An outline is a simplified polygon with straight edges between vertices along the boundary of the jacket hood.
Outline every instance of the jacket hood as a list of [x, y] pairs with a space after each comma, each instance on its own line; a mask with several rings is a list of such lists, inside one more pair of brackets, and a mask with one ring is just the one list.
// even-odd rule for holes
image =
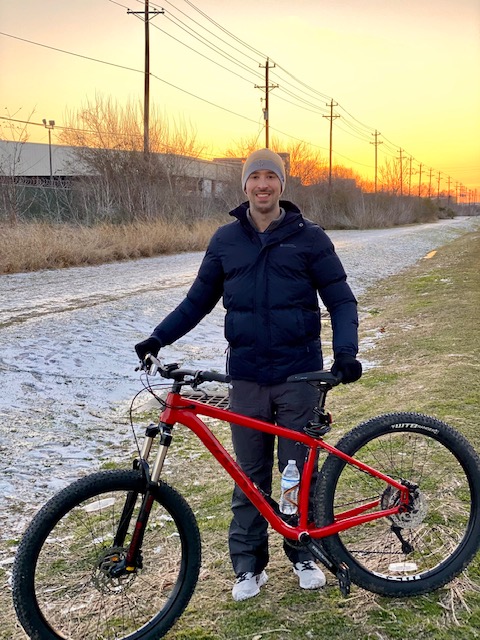
[[[242, 222], [246, 220], [246, 215], [250, 205], [248, 201], [246, 201], [229, 212], [229, 215], [236, 218]], [[292, 213], [301, 214], [300, 209], [293, 203], [289, 201], [285, 200], [280, 200], [279, 205], [285, 210], [287, 214]]]

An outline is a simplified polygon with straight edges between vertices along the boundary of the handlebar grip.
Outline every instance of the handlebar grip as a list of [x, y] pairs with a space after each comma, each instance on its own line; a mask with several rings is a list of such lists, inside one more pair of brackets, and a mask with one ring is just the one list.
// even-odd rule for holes
[[208, 381], [224, 383], [229, 383], [231, 380], [231, 376], [227, 374], [223, 374], [211, 371], [202, 371], [201, 376], [204, 381]]
[[340, 373], [336, 375], [332, 374], [332, 372], [328, 370], [321, 370], [317, 371], [314, 371], [297, 374], [292, 375], [287, 378], [287, 382], [298, 382], [302, 381], [313, 382], [318, 382], [326, 384], [330, 384], [332, 387], [337, 385], [341, 383], [342, 379], [342, 375]]

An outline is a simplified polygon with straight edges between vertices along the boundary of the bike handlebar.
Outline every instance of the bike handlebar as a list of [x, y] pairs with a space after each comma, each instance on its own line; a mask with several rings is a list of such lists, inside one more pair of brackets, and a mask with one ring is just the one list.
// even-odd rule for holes
[[[172, 379], [179, 382], [183, 382], [186, 377], [191, 378], [197, 384], [204, 382], [214, 382], [227, 383], [231, 381], [230, 375], [208, 370], [196, 370], [180, 368], [177, 363], [163, 365], [156, 357], [151, 354], [147, 354], [143, 363], [144, 367], [149, 375], [154, 375], [158, 372], [162, 377]], [[151, 363], [149, 366], [148, 361]]]
[[[178, 382], [184, 382], [186, 378], [191, 378], [191, 382], [195, 384], [199, 384], [203, 382], [212, 382], [229, 383], [231, 380], [231, 376], [208, 370], [194, 370], [181, 368], [177, 363], [173, 363], [164, 365], [156, 357], [151, 354], [147, 354], [142, 364], [142, 368], [146, 370], [149, 376], [158, 373], [165, 378], [172, 379]], [[329, 371], [322, 370], [297, 374], [288, 377], [286, 382], [298, 382], [303, 381], [323, 383], [332, 387], [339, 385], [342, 380], [342, 376], [333, 374]]]

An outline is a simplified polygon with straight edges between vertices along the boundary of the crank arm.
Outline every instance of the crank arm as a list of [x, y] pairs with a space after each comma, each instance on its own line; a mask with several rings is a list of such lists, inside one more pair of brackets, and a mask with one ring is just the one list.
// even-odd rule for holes
[[344, 563], [338, 564], [331, 559], [321, 546], [311, 539], [308, 534], [302, 534], [300, 541], [312, 554], [319, 561], [338, 579], [339, 587], [342, 594], [345, 597], [349, 595], [351, 586], [350, 574], [348, 566]]

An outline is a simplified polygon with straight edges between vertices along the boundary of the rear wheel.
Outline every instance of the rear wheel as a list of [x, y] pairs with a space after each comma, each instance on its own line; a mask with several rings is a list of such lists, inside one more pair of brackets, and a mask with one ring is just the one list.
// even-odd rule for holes
[[[411, 503], [406, 513], [379, 519], [322, 539], [322, 545], [333, 558], [348, 565], [352, 581], [363, 588], [383, 595], [406, 596], [432, 591], [449, 582], [465, 568], [478, 550], [480, 542], [480, 460], [473, 448], [463, 436], [449, 426], [433, 418], [413, 413], [397, 413], [377, 417], [358, 426], [340, 440], [337, 446], [340, 450], [411, 488]], [[315, 519], [318, 526], [330, 524], [343, 512], [379, 498], [383, 509], [397, 505], [399, 492], [383, 482], [329, 454], [319, 475], [315, 498]]]
[[[154, 500], [142, 545], [140, 565], [134, 572], [113, 576], [111, 570], [124, 556], [131, 538], [146, 485], [141, 473], [134, 471], [107, 471], [91, 475], [70, 485], [49, 501], [36, 516], [27, 530], [16, 555], [13, 577], [13, 598], [18, 617], [29, 637], [44, 640], [66, 639], [71, 640], [153, 640], [163, 636], [185, 609], [193, 593], [198, 577], [201, 555], [200, 535], [194, 515], [187, 503], [174, 489], [163, 483], [152, 490]], [[120, 525], [127, 511], [132, 514], [129, 521]], [[120, 527], [120, 542], [114, 540]], [[129, 498], [130, 510], [124, 509]]]

